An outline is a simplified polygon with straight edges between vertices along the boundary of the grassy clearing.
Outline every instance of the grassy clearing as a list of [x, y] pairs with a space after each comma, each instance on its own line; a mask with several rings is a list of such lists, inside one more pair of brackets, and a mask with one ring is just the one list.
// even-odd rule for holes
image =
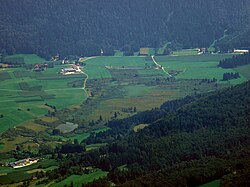
[[64, 124], [62, 124], [56, 127], [58, 129], [63, 133], [68, 133], [73, 131], [74, 130], [78, 127], [78, 124], [75, 124], [67, 122]]
[[99, 143], [97, 144], [91, 144], [86, 146], [86, 151], [91, 151], [92, 150], [99, 149], [99, 148], [104, 146], [107, 144], [105, 143]]
[[134, 97], [144, 95], [149, 93], [153, 91], [152, 90], [156, 87], [150, 87], [143, 85], [129, 85], [125, 87], [127, 93], [127, 97]]
[[66, 185], [70, 185], [72, 181], [73, 183], [73, 185], [76, 186], [82, 186], [83, 182], [84, 183], [92, 182], [94, 179], [98, 179], [98, 178], [106, 176], [108, 173], [109, 172], [102, 171], [98, 169], [98, 170], [94, 172], [89, 174], [79, 175], [72, 175], [67, 178], [64, 180], [58, 183], [52, 185], [52, 187], [60, 187]]
[[217, 180], [204, 184], [198, 187], [218, 187], [220, 185], [220, 181], [222, 180], [218, 179], [220, 180]]
[[[201, 55], [179, 56], [174, 56], [156, 57], [156, 61], [162, 65], [168, 71], [172, 70], [181, 71], [181, 73], [180, 74], [176, 76], [176, 78], [187, 79], [211, 79], [215, 78], [220, 81], [223, 77], [223, 73], [231, 72], [235, 72], [235, 70], [231, 69], [223, 69], [218, 67], [218, 64], [221, 59], [227, 58], [232, 56], [232, 54], [207, 54], [205, 55]], [[232, 84], [237, 84], [245, 81], [247, 80], [243, 77], [242, 77], [237, 80], [231, 81], [229, 82]]]
[[39, 118], [45, 122], [51, 123], [59, 120], [57, 119], [59, 118], [53, 117], [52, 117], [43, 116]]
[[133, 128], [134, 132], [138, 132], [148, 126], [150, 125], [148, 124], [140, 124], [138, 125]]
[[24, 125], [23, 126], [28, 129], [30, 129], [36, 132], [46, 131], [45, 130], [49, 127], [41, 125], [35, 123], [31, 121], [24, 123]]
[[249, 65], [241, 66], [234, 69], [234, 70], [240, 74], [242, 76], [243, 76], [248, 80], [250, 80], [250, 72], [249, 74], [250, 70], [250, 63]]
[[[78, 142], [80, 142], [86, 139], [90, 136], [90, 132], [84, 132], [86, 133], [72, 134], [64, 136], [56, 135], [49, 135], [52, 137], [56, 138], [60, 139], [59, 138], [66, 141], [69, 140], [72, 142], [73, 142], [75, 138], [76, 140], [77, 138]], [[111, 128], [106, 127], [103, 127], [93, 131], [93, 132], [97, 133], [105, 131]]]
[[13, 141], [11, 138], [11, 140], [3, 139], [1, 143], [3, 143], [3, 147], [0, 149], [0, 153], [3, 153], [8, 152], [12, 150], [15, 150], [17, 145], [25, 142], [29, 140], [31, 138], [20, 136], [16, 136], [18, 137], [13, 137]]
[[65, 141], [70, 140], [72, 143], [74, 140], [75, 139], [79, 140], [77, 141], [80, 142], [86, 139], [90, 136], [90, 133], [82, 133], [80, 134], [72, 134], [65, 136], [55, 135], [51, 135], [49, 134], [51, 137], [64, 140]]
[[198, 55], [198, 49], [185, 49], [178, 51], [174, 51], [172, 55], [180, 56], [193, 55]]
[[33, 64], [42, 63], [46, 62], [46, 60], [34, 54], [17, 54], [9, 56], [8, 57], [7, 55], [6, 60], [13, 59], [23, 59], [26, 64]]
[[99, 129], [92, 131], [96, 133], [103, 132], [104, 132], [110, 129], [109, 127], [102, 127], [104, 128], [99, 128]]
[[144, 67], [147, 62], [144, 57], [132, 57], [125, 56], [121, 57], [99, 57], [91, 59], [84, 62], [87, 64], [84, 68], [84, 71], [88, 74], [90, 79], [105, 78], [111, 78], [111, 74], [110, 73], [105, 67], [106, 66], [140, 66]]

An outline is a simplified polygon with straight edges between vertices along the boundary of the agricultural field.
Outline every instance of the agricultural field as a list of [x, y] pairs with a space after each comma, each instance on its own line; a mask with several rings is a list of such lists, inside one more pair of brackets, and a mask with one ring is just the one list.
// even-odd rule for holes
[[[78, 81], [82, 82], [83, 87], [83, 82], [86, 77], [84, 74], [78, 75], [65, 76], [58, 74], [61, 68], [66, 67], [68, 65], [57, 66], [54, 68], [49, 68], [44, 72], [35, 72], [26, 70], [22, 68], [14, 68], [10, 69], [0, 70], [0, 89], [1, 93], [0, 98], [1, 105], [0, 106], [0, 114], [4, 116], [0, 120], [0, 133], [10, 128], [20, 124], [24, 122], [46, 114], [51, 107], [45, 106], [46, 103], [52, 106], [56, 106], [57, 109], [61, 109], [67, 107], [78, 104], [86, 98], [86, 96], [82, 87], [72, 87], [74, 81]], [[36, 62], [40, 61], [32, 55], [33, 59], [29, 56], [28, 60], [37, 59]]]
[[174, 51], [171, 55], [175, 56], [179, 56], [194, 55], [198, 55], [198, 49], [182, 49], [184, 50]]
[[216, 180], [202, 185], [200, 186], [198, 187], [216, 187], [220, 186], [220, 181], [222, 180]]
[[[37, 154], [41, 147], [48, 147], [52, 149], [67, 142], [73, 142], [76, 140], [80, 143], [84, 142], [90, 135], [98, 132], [109, 130], [106, 124], [109, 120], [126, 118], [139, 112], [158, 107], [165, 102], [190, 95], [198, 94], [218, 90], [232, 85], [241, 83], [249, 79], [248, 73], [240, 67], [235, 69], [224, 69], [217, 67], [220, 60], [232, 56], [232, 54], [207, 54], [205, 55], [156, 56], [154, 59], [159, 65], [157, 66], [153, 61], [152, 57], [133, 56], [93, 57], [83, 59], [84, 65], [82, 68], [83, 74], [64, 76], [58, 73], [62, 68], [69, 67], [69, 65], [55, 65], [54, 68], [48, 68], [43, 72], [35, 72], [21, 68], [0, 69], [0, 130], [3, 134], [0, 143], [0, 153], [6, 153], [16, 149], [18, 145], [24, 150]], [[87, 175], [78, 176], [73, 175], [57, 184], [63, 185], [65, 184], [70, 185], [72, 180], [78, 185], [106, 175], [108, 173], [98, 170]], [[241, 77], [237, 79], [228, 81], [222, 81], [223, 73], [239, 72]], [[33, 166], [22, 173], [24, 174], [19, 176], [23, 179], [31, 176], [32, 172], [39, 168]], [[86, 146], [86, 151], [97, 149], [107, 144], [90, 144]], [[2, 168], [0, 179], [6, 178], [6, 173], [12, 177], [11, 171], [6, 170], [10, 168]], [[133, 129], [135, 133], [146, 127], [148, 124], [140, 124]], [[23, 132], [29, 133], [29, 137], [22, 137]], [[9, 138], [11, 133], [16, 134], [14, 138]], [[58, 134], [53, 133], [54, 130], [60, 130]], [[53, 164], [48, 167], [55, 167]], [[46, 166], [42, 169], [46, 170]], [[13, 175], [18, 174], [14, 172]]]
[[[211, 79], [215, 78], [221, 83], [222, 83], [223, 73], [236, 72], [234, 69], [223, 69], [218, 67], [218, 63], [220, 59], [228, 58], [232, 56], [232, 54], [208, 54], [204, 55], [200, 55], [178, 56], [173, 56], [155, 57], [156, 61], [163, 66], [164, 66], [167, 71], [175, 70], [180, 72], [176, 77], [176, 78], [181, 79]], [[230, 80], [231, 85], [232, 84], [238, 84], [243, 82], [247, 80], [247, 77], [243, 74], [242, 74], [240, 79], [234, 80]]]
[[241, 66], [234, 69], [235, 71], [239, 73], [239, 74], [243, 76], [247, 79], [250, 80], [250, 72], [249, 74], [250, 70], [250, 65], [243, 65], [245, 66]]
[[0, 184], [7, 184], [12, 182], [15, 183], [20, 181], [24, 179], [30, 179], [34, 174], [35, 176], [36, 171], [47, 171], [51, 169], [51, 167], [54, 167], [58, 165], [58, 162], [55, 160], [51, 159], [49, 160], [43, 160], [38, 162], [38, 163], [25, 167], [16, 169], [4, 166], [0, 166]]
[[25, 64], [29, 64], [44, 63], [46, 60], [34, 54], [14, 54], [16, 55], [7, 56], [6, 58], [7, 62], [8, 60], [15, 61], [24, 62]]
[[73, 184], [73, 186], [81, 186], [82, 184], [90, 182], [94, 180], [94, 179], [98, 179], [107, 175], [108, 173], [109, 172], [100, 171], [102, 170], [98, 169], [97, 170], [89, 174], [79, 175], [72, 175], [60, 182], [52, 185], [52, 187], [60, 187], [66, 185], [71, 185], [72, 182]]

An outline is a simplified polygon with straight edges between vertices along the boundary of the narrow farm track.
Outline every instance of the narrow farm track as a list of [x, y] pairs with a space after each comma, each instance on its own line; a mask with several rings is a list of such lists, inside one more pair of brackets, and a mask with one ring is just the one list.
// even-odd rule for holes
[[48, 89], [43, 91], [54, 91], [67, 90], [78, 90], [83, 88], [59, 88], [57, 89]]
[[84, 84], [82, 88], [80, 89], [83, 89], [87, 97], [89, 97], [89, 93], [87, 92], [86, 87], [87, 81], [89, 77], [88, 74], [81, 70], [81, 71], [86, 77], [84, 81]]
[[151, 55], [152, 60], [158, 68], [163, 70], [164, 74], [165, 73], [170, 77], [172, 77], [172, 75], [171, 75], [166, 71], [164, 67], [155, 61], [154, 56], [153, 54], [152, 57]]

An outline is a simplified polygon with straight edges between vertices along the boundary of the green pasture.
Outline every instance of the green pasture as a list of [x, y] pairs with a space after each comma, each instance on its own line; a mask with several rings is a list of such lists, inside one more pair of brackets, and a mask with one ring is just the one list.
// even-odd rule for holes
[[[79, 143], [84, 140], [88, 138], [90, 136], [90, 132], [84, 132], [84, 133], [68, 134], [63, 136], [59, 135], [55, 135], [47, 134], [50, 136], [54, 138], [58, 138], [59, 140], [59, 138], [66, 141], [69, 140], [73, 142], [75, 138], [76, 139], [77, 139]], [[109, 127], [102, 127], [104, 128], [100, 128], [96, 130], [92, 131], [93, 132], [97, 133], [106, 131], [110, 129]]]
[[107, 176], [108, 172], [103, 171], [98, 169], [98, 170], [94, 172], [89, 174], [79, 175], [72, 175], [60, 182], [52, 185], [52, 187], [59, 187], [67, 185], [67, 186], [71, 184], [71, 182], [73, 182], [73, 186], [82, 186], [83, 183], [86, 183], [91, 182], [96, 179], [106, 176]]
[[14, 55], [8, 56], [7, 55], [6, 60], [11, 59], [23, 59], [26, 65], [27, 64], [33, 64], [42, 63], [46, 62], [46, 60], [34, 54], [16, 54]]
[[102, 132], [104, 132], [110, 129], [109, 127], [102, 127], [104, 128], [100, 128], [96, 130], [92, 131], [93, 132], [97, 133]]
[[84, 68], [84, 72], [85, 72], [89, 75], [89, 79], [104, 78], [111, 78], [111, 75], [108, 69], [105, 68], [105, 66], [140, 66], [145, 67], [145, 64], [148, 63], [145, 59], [145, 57], [124, 56], [120, 57], [114, 56], [116, 57], [99, 57], [90, 59], [86, 61], [85, 60], [86, 65]]
[[220, 180], [216, 180], [205, 184], [198, 186], [201, 187], [218, 187], [220, 185], [220, 181], [222, 180], [218, 179]]
[[[155, 57], [156, 61], [163, 66], [164, 66], [166, 71], [176, 70], [181, 72], [176, 77], [176, 78], [187, 79], [206, 79], [204, 78], [211, 79], [216, 78], [219, 82], [223, 77], [223, 73], [235, 72], [235, 70], [231, 69], [226, 69], [220, 68], [219, 69], [218, 64], [221, 59], [227, 58], [232, 56], [232, 54], [207, 54], [205, 55], [181, 56], [173, 56]], [[234, 80], [230, 80], [231, 85], [232, 84], [237, 84], [246, 81], [246, 77], [241, 77], [241, 78]]]
[[197, 49], [182, 49], [184, 50], [175, 51], [171, 54], [174, 55], [181, 56], [190, 55], [198, 55], [198, 53]]
[[63, 136], [59, 135], [55, 135], [47, 134], [50, 136], [54, 138], [61, 139], [65, 141], [70, 140], [72, 142], [75, 140], [73, 139], [77, 139], [79, 143], [84, 140], [88, 138], [90, 135], [90, 133], [83, 133], [79, 134], [72, 134], [65, 136], [67, 135]]
[[91, 144], [86, 146], [86, 151], [91, 151], [92, 150], [99, 149], [101, 147], [106, 146], [106, 143], [99, 143], [95, 144]]
[[179, 56], [156, 56], [155, 58], [157, 62], [165, 62], [169, 61], [174, 62], [205, 62], [216, 61], [218, 62], [223, 59], [232, 57], [234, 55], [232, 54], [206, 54], [202, 55], [197, 55]]
[[[68, 85], [74, 81], [78, 81], [83, 82], [86, 76], [82, 74], [78, 75], [73, 75], [65, 76], [58, 74], [61, 68], [69, 66], [65, 65], [63, 66], [57, 66], [54, 68], [49, 68], [44, 72], [35, 72], [27, 71], [21, 68], [1, 70], [0, 73], [4, 73], [9, 75], [10, 79], [5, 79], [6, 75], [3, 77], [0, 76], [1, 80], [0, 81], [0, 112], [3, 116], [3, 118], [0, 118], [0, 132], [2, 132], [21, 123], [39, 116], [47, 114], [48, 109], [43, 105], [46, 103], [55, 106], [59, 109], [65, 108], [73, 105], [77, 105], [85, 99], [86, 97], [85, 93], [83, 89], [78, 87], [78, 88], [71, 87]], [[27, 85], [24, 89], [21, 85]]]
[[240, 74], [242, 76], [243, 76], [248, 80], [250, 80], [250, 64], [248, 65], [240, 66], [234, 69], [234, 70]]
[[155, 87], [149, 87], [142, 84], [138, 85], [129, 85], [125, 87], [127, 94], [128, 97], [136, 97], [149, 94]]

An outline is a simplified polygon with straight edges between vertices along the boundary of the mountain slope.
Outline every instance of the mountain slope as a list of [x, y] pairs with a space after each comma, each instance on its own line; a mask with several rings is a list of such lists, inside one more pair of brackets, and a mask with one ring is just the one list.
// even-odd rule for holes
[[[164, 104], [161, 109], [157, 109], [136, 115], [130, 118], [134, 120], [125, 119], [115, 123], [110, 123], [111, 130], [101, 133], [96, 134], [87, 140], [94, 139], [97, 143], [100, 139], [110, 143], [106, 146], [90, 153], [72, 154], [67, 156], [67, 159], [63, 159], [59, 169], [54, 171], [49, 174], [49, 178], [55, 178], [63, 176], [71, 175], [75, 172], [80, 172], [78, 168], [93, 166], [109, 172], [108, 177], [88, 185], [95, 186], [99, 185], [104, 186], [108, 185], [107, 181], [111, 181], [120, 186], [197, 186], [220, 178], [226, 175], [229, 177], [223, 177], [223, 185], [232, 179], [231, 174], [237, 172], [237, 183], [241, 183], [242, 177], [245, 177], [248, 171], [243, 168], [249, 168], [250, 164], [249, 156], [250, 144], [250, 81], [240, 85], [220, 91], [196, 97], [190, 97], [180, 100], [172, 101]], [[149, 126], [138, 132], [132, 130], [134, 126], [143, 122], [148, 122]], [[120, 125], [122, 125], [120, 131], [118, 130]]]
[[100, 55], [100, 49], [103, 49], [106, 55], [113, 54], [113, 49], [127, 49], [131, 51], [135, 51], [144, 46], [157, 47], [164, 45], [168, 40], [184, 47], [203, 47], [208, 46], [216, 39], [222, 37], [225, 29], [232, 33], [244, 30], [246, 25], [249, 21], [249, 4], [248, 0], [241, 0], [239, 3], [232, 0], [215, 0], [207, 1], [197, 0], [181, 1], [161, 0], [130, 0], [126, 1], [118, 0], [102, 0], [104, 1], [92, 0], [79, 1], [59, 0], [43, 0], [39, 1], [25, 0], [21, 1], [15, 0], [1, 0], [0, 13], [0, 49], [4, 49], [9, 53], [17, 52], [30, 53], [37, 53], [43, 56], [47, 56], [54, 55], [58, 53], [63, 56], [71, 54], [90, 56], [91, 55]]

